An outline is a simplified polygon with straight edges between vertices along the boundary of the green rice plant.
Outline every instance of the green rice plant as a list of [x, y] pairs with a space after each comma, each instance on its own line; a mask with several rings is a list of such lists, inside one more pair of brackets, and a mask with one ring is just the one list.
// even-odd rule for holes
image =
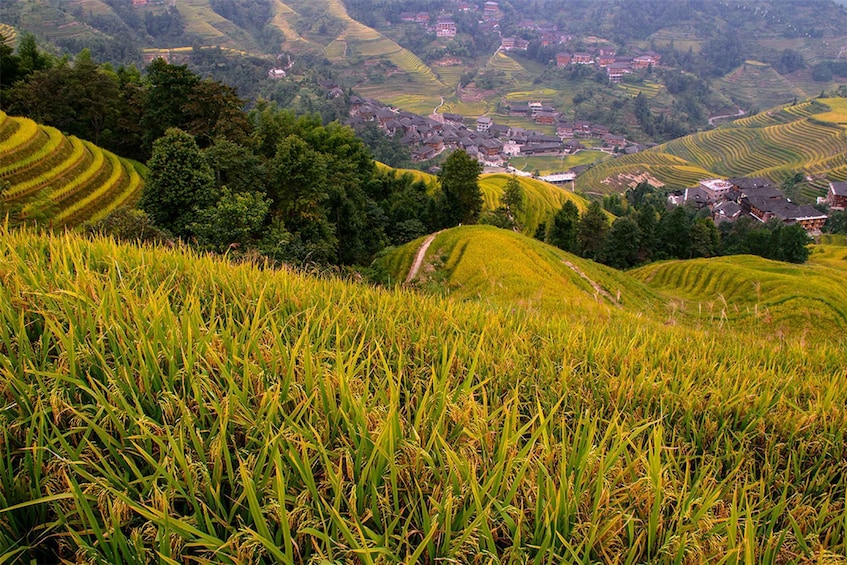
[[83, 142], [77, 138], [69, 137], [63, 151], [57, 151], [51, 156], [42, 160], [36, 165], [27, 169], [26, 177], [30, 179], [20, 183], [14, 174], [10, 179], [11, 187], [3, 196], [3, 200], [13, 200], [28, 196], [42, 188], [56, 182], [70, 172], [73, 173], [78, 165], [83, 162], [85, 158], [89, 153]]
[[0, 143], [0, 164], [5, 164], [9, 154], [17, 151], [33, 141], [38, 135], [40, 131], [39, 127], [34, 121], [24, 118], [10, 118], [19, 125], [12, 135]]
[[[570, 308], [530, 307], [492, 300], [496, 282], [479, 298], [438, 298], [407, 289], [380, 289], [224, 260], [182, 249], [140, 248], [66, 234], [4, 231], [0, 240], [0, 446], [0, 554], [5, 561], [185, 562], [216, 563], [388, 562], [771, 563], [817, 561], [847, 552], [844, 467], [847, 391], [843, 385], [843, 337], [774, 338], [770, 331], [713, 326], [691, 315], [668, 325], [662, 305], [668, 297], [618, 272], [596, 266], [501, 229], [469, 227], [442, 233], [440, 246], [457, 276], [465, 259], [485, 264], [494, 246], [505, 246], [496, 265], [512, 251], [528, 250], [544, 265], [531, 276], [531, 260], [521, 265], [534, 284], [558, 276]], [[582, 276], [562, 263], [566, 258], [609, 291], [623, 284], [621, 305], [593, 298]]]

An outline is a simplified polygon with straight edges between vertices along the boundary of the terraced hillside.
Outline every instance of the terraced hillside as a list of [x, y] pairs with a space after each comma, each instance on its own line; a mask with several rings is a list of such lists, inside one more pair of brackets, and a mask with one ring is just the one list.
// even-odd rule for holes
[[[412, 282], [421, 287], [435, 289], [461, 300], [473, 299], [486, 303], [553, 312], [570, 312], [587, 309], [615, 307], [625, 304], [629, 307], [641, 309], [660, 302], [661, 296], [616, 270], [577, 257], [523, 235], [489, 226], [465, 226], [440, 232], [432, 241]], [[409, 243], [395, 251], [387, 260], [386, 265], [395, 281], [407, 280], [417, 252], [427, 237]]]
[[[649, 313], [652, 317], [695, 328], [730, 329], [746, 333], [767, 333], [785, 339], [841, 339], [847, 330], [847, 245], [816, 245], [809, 263], [802, 265], [787, 264], [751, 256], [738, 256], [654, 263], [625, 273], [580, 258], [519, 234], [490, 227], [470, 226], [439, 232], [430, 243], [412, 281], [419, 287], [461, 299], [561, 313], [575, 309], [592, 310], [596, 306], [621, 308], [635, 315]], [[429, 238], [422, 238], [400, 248], [384, 260], [393, 280], [406, 282], [422, 244]]]
[[[624, 307], [614, 307], [552, 261], [537, 270], [544, 278], [558, 278], [564, 301], [584, 297], [567, 311], [458, 301], [405, 290], [390, 291], [201, 256], [182, 249], [139, 248], [66, 234], [1, 231], [0, 236], [0, 446], [0, 561], [36, 562], [169, 563], [448, 562], [631, 563], [837, 563], [847, 551], [844, 433], [847, 423], [847, 388], [844, 383], [844, 342], [777, 340], [770, 336], [667, 324], [664, 314], [649, 308], [634, 316], [626, 307], [642, 284], [630, 281], [622, 290]], [[468, 260], [480, 247], [444, 233], [444, 257]], [[496, 243], [530, 249], [541, 260], [560, 257], [519, 235], [505, 233]], [[452, 232], [488, 238], [494, 229], [464, 228]], [[501, 286], [483, 277], [477, 292], [497, 293]], [[600, 268], [585, 275], [610, 282]]]
[[677, 187], [691, 186], [699, 179], [709, 177], [749, 176], [765, 176], [778, 183], [799, 171], [809, 175], [824, 175], [831, 180], [847, 180], [847, 132], [841, 124], [822, 121], [822, 119], [840, 119], [841, 114], [828, 106], [827, 101], [839, 108], [844, 99], [820, 99], [791, 106], [778, 107], [766, 112], [741, 119], [713, 130], [684, 137], [644, 152], [601, 163], [577, 180], [577, 188], [587, 192], [613, 192], [622, 188], [614, 183], [615, 176], [640, 171], [648, 171], [665, 184]]
[[[791, 335], [832, 336], [847, 331], [847, 263], [842, 259], [847, 253], [846, 247], [817, 246], [808, 264], [796, 265], [772, 261], [753, 256], [740, 256], [654, 263], [629, 272], [631, 276], [658, 291], [684, 299], [688, 309], [697, 308], [696, 314], [713, 323], [752, 327], [759, 326], [773, 332], [776, 337]], [[841, 264], [832, 264], [827, 260], [835, 253], [841, 253]]]
[[68, 137], [55, 128], [42, 126], [27, 118], [11, 117], [0, 111], [0, 181], [8, 184], [0, 196], [0, 204], [21, 219], [36, 219], [49, 222], [53, 225], [73, 227], [85, 222], [99, 219], [120, 206], [133, 203], [140, 195], [142, 187], [141, 166], [129, 162], [88, 142], [72, 136]]
[[[581, 212], [587, 209], [589, 201], [569, 190], [564, 189], [543, 181], [526, 177], [516, 177], [525, 195], [525, 210], [519, 214], [517, 219], [524, 227], [523, 232], [528, 235], [534, 234], [538, 226], [546, 221], [559, 210], [566, 201], [572, 201]], [[502, 174], [484, 174], [480, 176], [479, 183], [484, 199], [484, 210], [493, 210], [500, 205], [500, 200], [511, 175]], [[436, 176], [418, 170], [402, 169], [394, 169], [399, 174], [410, 174], [416, 181], [421, 181], [435, 189], [438, 181]], [[385, 170], [392, 169], [381, 163], [377, 163], [379, 167]]]
[[[587, 200], [569, 190], [561, 188], [546, 182], [526, 177], [516, 177], [525, 195], [525, 211], [518, 215], [518, 220], [523, 226], [523, 232], [528, 235], [533, 235], [540, 224], [544, 223], [561, 208], [566, 201], [572, 201], [581, 212], [588, 208]], [[498, 207], [507, 183], [512, 176], [507, 174], [486, 174], [481, 176], [479, 183], [485, 199], [484, 208], [490, 210]]]

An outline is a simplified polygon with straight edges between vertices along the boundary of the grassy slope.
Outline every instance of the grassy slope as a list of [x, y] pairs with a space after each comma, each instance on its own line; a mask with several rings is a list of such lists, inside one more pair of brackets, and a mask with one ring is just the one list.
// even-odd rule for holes
[[[833, 181], [847, 178], [847, 132], [837, 122], [843, 119], [842, 108], [844, 103], [843, 99], [825, 99], [781, 107], [730, 123], [717, 129], [687, 136], [638, 154], [626, 156], [599, 164], [577, 180], [577, 188], [582, 191], [608, 193], [622, 190], [621, 184], [608, 181], [620, 174], [648, 171], [665, 184], [676, 187], [693, 186], [699, 179], [711, 177], [744, 176], [766, 176], [778, 182], [800, 170], [808, 174], [824, 174]], [[831, 119], [837, 123], [823, 123], [824, 119]], [[826, 102], [832, 103], [832, 112], [827, 107]]]
[[9, 185], [0, 198], [0, 210], [10, 210], [14, 217], [50, 222], [54, 226], [74, 227], [88, 221], [98, 220], [120, 206], [134, 203], [141, 194], [146, 168], [142, 165], [132, 163], [98, 147], [89, 142], [66, 136], [54, 128], [39, 125], [27, 118], [11, 117], [0, 111], [0, 179]]
[[[524, 227], [524, 233], [532, 235], [540, 224], [546, 222], [567, 201], [572, 201], [582, 213], [588, 206], [588, 201], [582, 197], [570, 191], [539, 180], [523, 177], [517, 177], [526, 197], [526, 205], [524, 213], [518, 215], [518, 219]], [[484, 196], [484, 210], [492, 210], [498, 207], [500, 199], [511, 176], [507, 174], [482, 174], [480, 178], [479, 184]], [[421, 171], [409, 169], [397, 169], [398, 174], [410, 174], [416, 180], [422, 181], [434, 189], [437, 185], [437, 177]], [[379, 162], [377, 166], [384, 170], [391, 168]]]
[[678, 554], [695, 563], [821, 561], [847, 551], [847, 517], [843, 463], [847, 405], [842, 346], [793, 342], [668, 326], [618, 308], [586, 309], [560, 315], [459, 303], [403, 291], [385, 291], [197, 257], [180, 250], [140, 249], [65, 235], [2, 234], [0, 238], [0, 399], [0, 508], [0, 557], [42, 562], [80, 555], [110, 563], [155, 560], [233, 562], [247, 554], [263, 562], [351, 561], [434, 562], [441, 559], [468, 562], [481, 555], [541, 562], [669, 562]]
[[[617, 303], [633, 314], [646, 314], [666, 321], [697, 327], [730, 327], [742, 332], [766, 332], [781, 336], [839, 339], [847, 328], [847, 248], [830, 245], [815, 246], [811, 261], [804, 265], [795, 265], [746, 256], [654, 263], [629, 272], [623, 273], [571, 255], [521, 235], [491, 227], [469, 226], [445, 231], [438, 235], [428, 249], [423, 268], [416, 279], [418, 286], [460, 298], [504, 305], [520, 304], [529, 308], [558, 312], [592, 307], [597, 299], [606, 305]], [[400, 248], [387, 258], [386, 265], [394, 280], [403, 281], [423, 240], [419, 239]], [[608, 294], [600, 297], [585, 280], [564, 264], [563, 260], [573, 264]]]
[[[610, 305], [625, 304], [634, 308], [640, 308], [660, 302], [661, 296], [616, 270], [582, 259], [523, 235], [489, 226], [466, 226], [445, 231], [436, 236], [426, 253], [424, 264], [414, 282], [420, 286], [449, 294], [458, 299], [469, 299], [505, 306], [518, 306], [532, 310], [552, 312], [588, 310], [595, 313], [595, 306], [606, 311]], [[412, 264], [415, 255], [423, 240], [419, 239], [398, 249], [387, 263], [393, 278], [398, 281], [404, 280]], [[598, 294], [590, 283], [566, 265], [565, 260], [574, 264], [589, 278], [603, 288], [608, 297]]]

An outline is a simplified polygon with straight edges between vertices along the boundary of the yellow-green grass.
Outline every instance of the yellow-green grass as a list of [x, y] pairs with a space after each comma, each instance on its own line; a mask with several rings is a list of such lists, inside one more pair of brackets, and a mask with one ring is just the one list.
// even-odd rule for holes
[[6, 23], [0, 23], [0, 35], [3, 39], [5, 44], [13, 48], [17, 47], [17, 32], [15, 28], [11, 25]]
[[332, 60], [340, 60], [346, 58], [347, 48], [347, 43], [343, 41], [336, 40], [328, 44], [324, 50], [327, 57]]
[[790, 101], [796, 97], [805, 98], [814, 93], [808, 93], [794, 85], [768, 65], [744, 63], [734, 71], [714, 82], [716, 89], [733, 99], [743, 101], [749, 105], [761, 107], [770, 107]]
[[626, 191], [627, 185], [633, 182], [628, 176], [646, 173], [669, 187], [683, 187], [695, 185], [699, 180], [716, 177], [715, 173], [679, 157], [654, 149], [633, 154], [621, 156], [601, 162], [583, 173], [576, 179], [576, 187], [579, 192], [606, 194]]
[[394, 171], [399, 175], [409, 175], [416, 181], [420, 181], [429, 186], [435, 186], [438, 182], [437, 177], [436, 176], [426, 172], [414, 169], [405, 169], [393, 168], [380, 162], [375, 162], [378, 169], [386, 171]]
[[549, 99], [559, 94], [559, 91], [551, 88], [539, 88], [528, 91], [514, 91], [506, 94], [506, 98], [511, 101], [522, 102], [528, 102]]
[[[523, 232], [529, 235], [534, 234], [539, 225], [548, 221], [561, 207], [567, 200], [574, 203], [581, 212], [587, 209], [588, 203], [585, 199], [569, 190], [535, 179], [524, 177], [515, 177], [518, 181], [525, 194], [525, 210], [516, 216], [523, 228]], [[479, 184], [484, 196], [484, 209], [492, 210], [498, 207], [507, 183], [513, 176], [502, 173], [481, 175]]]
[[815, 115], [816, 119], [827, 122], [835, 123], [843, 126], [847, 124], [847, 98], [824, 98], [817, 101], [824, 104], [830, 108], [830, 111], [821, 113]]
[[440, 81], [451, 88], [455, 88], [459, 82], [461, 75], [468, 69], [463, 65], [452, 65], [448, 66], [439, 66], [432, 69], [438, 76]]
[[377, 97], [388, 105], [404, 110], [426, 116], [430, 114], [440, 103], [440, 97], [436, 94], [411, 94], [389, 95], [389, 92], [383, 88], [377, 87], [369, 89], [357, 89], [361, 92], [369, 92], [371, 96]]
[[439, 111], [442, 113], [453, 113], [465, 116], [478, 116], [487, 114], [491, 111], [491, 106], [487, 100], [475, 101], [463, 101], [454, 99], [446, 102]]
[[546, 156], [514, 157], [510, 159], [509, 164], [516, 169], [529, 172], [538, 170], [542, 176], [553, 172], [566, 171], [575, 166], [591, 164], [609, 158], [609, 154], [602, 151], [581, 151], [571, 155], [561, 156]]
[[621, 83], [617, 86], [632, 96], [636, 96], [640, 93], [649, 98], [655, 98], [662, 90], [664, 85], [651, 81], [645, 81], [640, 84], [635, 84]]
[[[387, 291], [198, 255], [185, 250], [129, 247], [107, 240], [14, 231], [0, 233], [0, 437], [3, 447], [0, 463], [0, 560], [29, 562], [92, 561], [108, 563], [187, 562], [444, 562], [739, 563], [821, 562], [847, 553], [844, 460], [847, 395], [844, 379], [844, 345], [665, 324], [648, 299], [639, 315], [627, 309], [626, 288], [623, 308], [601, 303], [579, 281], [550, 263], [526, 276], [546, 290], [546, 277], [560, 277], [563, 302], [585, 296], [572, 310], [493, 305], [483, 294], [500, 290], [484, 277], [478, 287], [485, 305], [401, 290]], [[479, 269], [507, 265], [468, 238], [450, 248], [448, 259], [476, 250]], [[508, 244], [544, 260], [557, 252], [512, 234]], [[490, 237], [494, 229], [468, 228], [468, 234]]]
[[[489, 226], [465, 226], [447, 230], [436, 235], [426, 252], [423, 265], [413, 280], [418, 287], [437, 289], [459, 300], [471, 300], [483, 303], [550, 313], [572, 312], [578, 310], [607, 311], [610, 306], [620, 307], [625, 303], [634, 308], [645, 308], [661, 300], [660, 295], [619, 272], [580, 258], [521, 234]], [[388, 262], [393, 280], [404, 281], [423, 240], [419, 239], [400, 248]]]
[[834, 336], [847, 331], [847, 267], [835, 268], [825, 260], [817, 262], [814, 253], [809, 264], [796, 265], [772, 261], [753, 256], [736, 256], [708, 259], [654, 263], [629, 272], [632, 276], [657, 290], [684, 298], [691, 314], [696, 304], [697, 314], [708, 318], [712, 322], [724, 322], [738, 325], [759, 326], [775, 335]]
[[510, 73], [519, 72], [526, 72], [524, 68], [516, 61], [501, 51], [496, 51], [488, 61], [486, 67], [493, 69]]
[[138, 170], [130, 164], [88, 142], [72, 137], [66, 137], [54, 128], [40, 126], [26, 118], [10, 117], [4, 115], [3, 128], [8, 121], [18, 122], [18, 131], [25, 131], [35, 124], [36, 134], [25, 140], [22, 136], [16, 145], [10, 142], [16, 135], [10, 137], [0, 160], [0, 178], [9, 184], [0, 201], [5, 209], [12, 211], [13, 218], [20, 220], [37, 219], [49, 222], [56, 226], [74, 227], [91, 219], [102, 217], [120, 205], [133, 203], [140, 194], [143, 182]]

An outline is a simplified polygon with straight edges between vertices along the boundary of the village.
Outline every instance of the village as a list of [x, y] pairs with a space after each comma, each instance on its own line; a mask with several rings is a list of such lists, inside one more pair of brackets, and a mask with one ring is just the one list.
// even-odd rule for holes
[[[706, 179], [701, 181], [694, 187], [673, 191], [668, 194], [668, 203], [679, 206], [689, 204], [699, 209], [708, 209], [716, 225], [727, 222], [733, 222], [743, 216], [749, 216], [763, 223], [777, 220], [787, 225], [799, 224], [813, 237], [819, 236], [829, 215], [812, 206], [796, 204], [789, 199], [768, 179], [761, 177], [738, 177], [727, 179]], [[847, 182], [830, 182], [826, 196], [818, 199], [818, 204], [825, 204], [831, 211], [842, 211], [847, 209]]]

